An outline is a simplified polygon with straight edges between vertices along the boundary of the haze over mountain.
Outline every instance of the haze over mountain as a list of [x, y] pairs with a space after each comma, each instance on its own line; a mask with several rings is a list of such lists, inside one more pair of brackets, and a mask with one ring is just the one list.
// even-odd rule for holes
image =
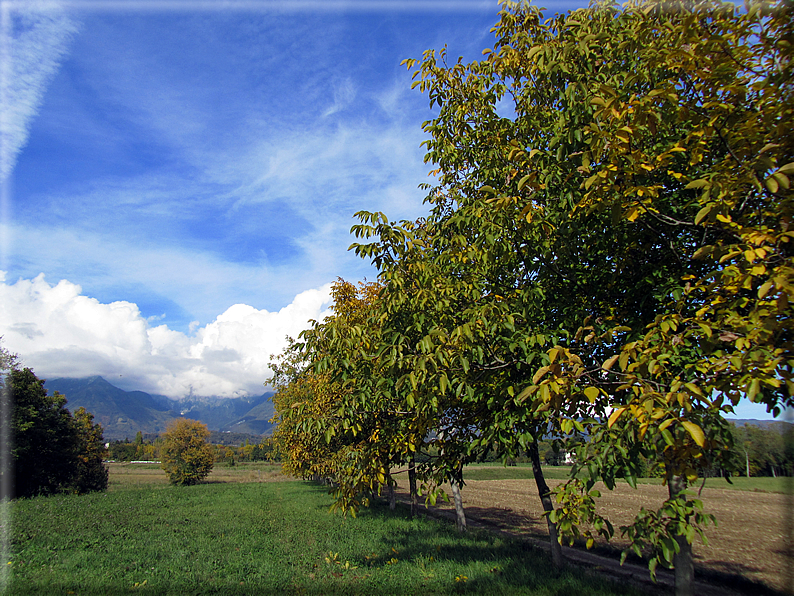
[[268, 434], [272, 427], [270, 420], [274, 411], [270, 393], [245, 398], [189, 397], [177, 400], [140, 391], [126, 391], [115, 386], [99, 375], [82, 378], [56, 378], [46, 380], [45, 387], [49, 392], [58, 391], [67, 397], [67, 408], [72, 411], [82, 406], [93, 414], [96, 422], [102, 425], [106, 440], [134, 438], [137, 432], [148, 433], [162, 433], [170, 421], [179, 417], [195, 419], [207, 424], [209, 430], [238, 432], [259, 435]]

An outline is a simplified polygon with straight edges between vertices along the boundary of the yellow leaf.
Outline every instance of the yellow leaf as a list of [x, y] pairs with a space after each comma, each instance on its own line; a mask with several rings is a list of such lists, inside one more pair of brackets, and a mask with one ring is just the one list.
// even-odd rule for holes
[[548, 351], [548, 354], [550, 363], [554, 362], [559, 352], [558, 348], [553, 348]]
[[607, 360], [603, 363], [602, 368], [607, 371], [611, 369], [611, 368], [618, 359], [620, 355], [614, 355]]
[[584, 394], [591, 403], [595, 402], [599, 395], [599, 391], [596, 387], [588, 387], [584, 390]]
[[544, 366], [537, 371], [533, 377], [532, 383], [537, 384], [540, 379], [549, 371], [549, 367], [548, 366]]
[[692, 259], [695, 260], [699, 260], [704, 258], [709, 255], [713, 251], [713, 247], [709, 245], [700, 248], [693, 254]]
[[779, 187], [778, 181], [773, 177], [770, 177], [765, 180], [765, 184], [767, 188], [771, 193], [775, 193], [778, 191]]
[[626, 212], [625, 216], [630, 222], [634, 222], [638, 217], [639, 215], [639, 211], [636, 207], [632, 207]]
[[767, 281], [759, 288], [757, 294], [759, 299], [764, 298], [772, 287], [774, 282], [770, 281]]
[[682, 420], [681, 423], [682, 425], [692, 437], [693, 439], [699, 447], [703, 447], [705, 442], [705, 437], [701, 428], [696, 424], [692, 422], [686, 420]]
[[686, 383], [685, 382], [685, 387], [689, 390], [691, 394], [702, 396], [702, 393], [700, 389], [696, 384], [690, 382]]
[[622, 407], [613, 411], [610, 415], [608, 421], [608, 427], [611, 428], [624, 411], [628, 408]]

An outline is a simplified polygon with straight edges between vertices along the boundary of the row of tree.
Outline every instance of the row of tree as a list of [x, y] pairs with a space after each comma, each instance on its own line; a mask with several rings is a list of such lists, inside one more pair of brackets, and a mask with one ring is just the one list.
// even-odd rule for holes
[[[531, 4], [504, 2], [495, 28], [495, 44], [476, 62], [448, 61], [445, 49], [405, 62], [438, 115], [424, 124], [434, 183], [426, 185], [429, 214], [419, 221], [392, 222], [382, 213], [359, 212], [354, 251], [379, 267], [379, 282], [354, 286], [341, 280], [335, 286], [332, 314], [293, 342], [276, 365], [278, 438], [288, 472], [331, 478], [339, 508], [352, 511], [382, 486], [392, 486], [391, 469], [407, 465], [413, 495], [417, 483], [462, 485], [462, 464], [487, 449], [508, 457], [529, 453], [549, 526], [554, 564], [563, 564], [558, 541], [612, 536], [612, 525], [596, 513], [597, 480], [612, 489], [619, 478], [634, 486], [644, 461], [661, 468], [670, 496], [657, 510], [643, 510], [621, 531], [638, 554], [649, 549], [651, 573], [659, 563], [675, 568], [678, 594], [692, 594], [692, 542], [712, 518], [686, 489], [708, 470], [736, 468], [733, 431], [724, 417], [743, 397], [765, 405], [775, 415], [794, 404], [792, 333], [792, 230], [794, 142], [789, 123], [794, 115], [791, 50], [794, 21], [790, 0], [752, 1], [742, 8], [716, 1], [678, 3], [638, 0], [619, 8], [608, 2], [546, 20]], [[579, 437], [571, 478], [551, 495], [541, 473], [538, 440], [550, 436], [564, 445]], [[437, 456], [418, 463], [414, 454], [431, 444]]]

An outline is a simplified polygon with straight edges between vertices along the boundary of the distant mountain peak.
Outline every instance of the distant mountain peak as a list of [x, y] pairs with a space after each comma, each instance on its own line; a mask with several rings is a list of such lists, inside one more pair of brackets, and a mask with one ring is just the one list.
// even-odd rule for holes
[[67, 407], [73, 411], [81, 406], [93, 414], [96, 422], [103, 426], [105, 438], [109, 440], [133, 438], [139, 430], [145, 434], [160, 434], [171, 420], [182, 416], [206, 423], [210, 430], [227, 430], [231, 427], [259, 435], [267, 433], [272, 426], [269, 421], [273, 414], [273, 407], [269, 399], [271, 393], [255, 396], [236, 398], [204, 397], [190, 397], [174, 400], [140, 391], [128, 391], [118, 388], [102, 376], [96, 375], [82, 378], [62, 378], [48, 379], [45, 386], [48, 390], [61, 392], [67, 398]]

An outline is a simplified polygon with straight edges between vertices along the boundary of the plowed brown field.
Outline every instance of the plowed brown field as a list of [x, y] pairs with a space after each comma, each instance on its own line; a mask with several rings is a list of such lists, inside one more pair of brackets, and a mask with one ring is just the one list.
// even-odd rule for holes
[[[777, 493], [751, 492], [704, 487], [701, 496], [705, 510], [717, 516], [718, 526], [709, 526], [706, 533], [709, 543], [706, 547], [697, 539], [693, 548], [697, 568], [740, 576], [782, 591], [787, 575], [785, 516], [786, 495]], [[515, 535], [542, 538], [548, 537], [537, 490], [533, 480], [468, 480], [462, 494], [467, 516]], [[613, 491], [597, 486], [603, 496], [599, 500], [600, 512], [606, 515], [615, 526], [617, 535], [611, 542], [614, 547], [623, 548], [628, 543], [620, 538], [619, 526], [629, 524], [640, 507], [655, 508], [665, 500], [667, 493], [666, 487], [641, 483], [636, 491], [625, 484], [619, 484]], [[402, 473], [399, 477], [399, 492], [407, 496], [407, 479]], [[551, 489], [557, 486], [562, 480], [547, 480]], [[453, 505], [439, 501], [438, 508], [451, 509]]]

